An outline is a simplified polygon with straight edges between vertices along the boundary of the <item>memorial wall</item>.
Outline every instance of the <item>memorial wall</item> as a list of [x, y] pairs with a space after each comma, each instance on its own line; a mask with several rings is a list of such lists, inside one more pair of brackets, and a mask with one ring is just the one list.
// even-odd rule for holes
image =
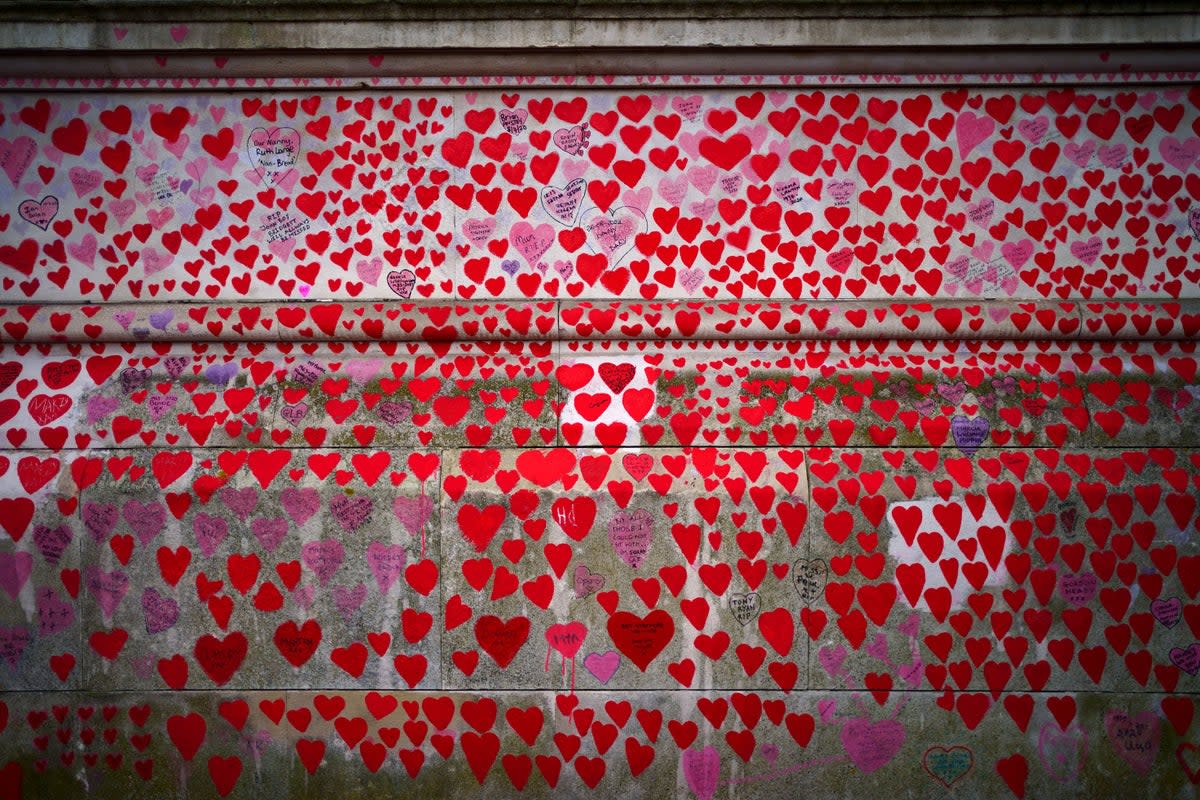
[[[1200, 89], [1195, 72], [1142, 70], [1118, 57], [1072, 73], [396, 75], [376, 56], [343, 77], [222, 77], [220, 56], [206, 76], [5, 77], [0, 86], [0, 798], [494, 797], [1194, 797], [1200, 777], [1200, 515]], [[179, 48], [188, 49], [188, 25], [162, 23]]]

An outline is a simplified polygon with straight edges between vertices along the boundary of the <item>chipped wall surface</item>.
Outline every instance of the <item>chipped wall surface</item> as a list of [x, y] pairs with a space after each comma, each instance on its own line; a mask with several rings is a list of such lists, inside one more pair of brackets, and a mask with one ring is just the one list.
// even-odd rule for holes
[[0, 797], [590, 797], [851, 797], [886, 792], [895, 797], [1193, 797], [1200, 778], [1200, 729], [1193, 720], [1200, 660], [1200, 355], [1200, 93], [1194, 73], [1145, 73], [1114, 65], [1094, 74], [828, 75], [6, 80], [0, 112]]

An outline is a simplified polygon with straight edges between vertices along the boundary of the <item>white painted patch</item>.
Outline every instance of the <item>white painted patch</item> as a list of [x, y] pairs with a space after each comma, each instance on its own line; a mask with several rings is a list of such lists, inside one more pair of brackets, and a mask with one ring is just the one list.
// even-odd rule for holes
[[[626, 426], [626, 433], [622, 445], [635, 447], [641, 443], [641, 425], [655, 417], [653, 408], [640, 420], [635, 420], [623, 404], [622, 397], [633, 391], [654, 389], [647, 377], [644, 358], [638, 355], [612, 353], [565, 362], [568, 366], [575, 363], [586, 363], [593, 367], [594, 372], [588, 383], [571, 392], [567, 397], [561, 416], [562, 424], [581, 424], [583, 428], [582, 443], [596, 443], [596, 428], [600, 425], [609, 425], [620, 422]], [[600, 371], [603, 364], [628, 364], [634, 367], [633, 379], [615, 395], [601, 377]], [[582, 395], [609, 395], [613, 400], [595, 420], [587, 420], [580, 411], [575, 399]]]
[[[1002, 586], [1007, 584], [1009, 577], [1003, 560], [1013, 548], [1013, 536], [1010, 526], [1004, 521], [991, 501], [986, 499], [978, 519], [962, 497], [952, 496], [947, 501], [939, 497], [918, 499], [889, 504], [886, 518], [892, 534], [887, 551], [897, 565], [920, 566], [924, 568], [925, 578], [920, 600], [915, 607], [919, 610], [930, 611], [924, 593], [931, 589], [948, 588], [951, 593], [951, 610], [960, 609], [967, 597], [977, 590], [962, 572], [966, 564], [982, 564], [987, 568], [983, 586]], [[907, 513], [915, 518], [917, 509], [922, 513], [911, 543], [906, 542], [897, 518]], [[995, 568], [989, 564], [980, 536], [981, 529], [986, 529], [984, 539], [995, 536], [991, 541], [999, 541], [997, 529], [1003, 532], [1002, 547], [992, 549]], [[942, 520], [955, 514], [949, 506], [957, 506], [961, 514], [961, 527], [954, 538], [943, 526]], [[952, 585], [938, 562], [954, 559], [958, 560], [958, 576]], [[921, 545], [922, 540], [937, 558], [931, 560]], [[897, 577], [895, 581], [901, 597], [905, 597], [904, 587]], [[936, 553], [938, 540], [941, 544], [940, 553]]]

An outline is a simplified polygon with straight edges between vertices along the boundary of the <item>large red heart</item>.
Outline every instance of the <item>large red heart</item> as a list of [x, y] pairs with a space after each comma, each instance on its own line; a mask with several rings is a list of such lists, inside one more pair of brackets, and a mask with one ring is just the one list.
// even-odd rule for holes
[[320, 643], [322, 636], [322, 629], [319, 623], [314, 620], [309, 620], [298, 626], [294, 621], [288, 620], [278, 626], [274, 635], [274, 643], [286, 660], [295, 667], [300, 667], [309, 660]]
[[236, 672], [245, 658], [248, 648], [247, 637], [239, 631], [234, 631], [222, 640], [208, 633], [197, 640], [194, 650], [194, 655], [204, 671], [216, 685], [221, 686], [228, 682]]
[[496, 534], [506, 515], [506, 511], [503, 506], [496, 504], [489, 505], [483, 508], [478, 508], [470, 504], [465, 504], [459, 508], [457, 519], [461, 531], [465, 539], [475, 547], [476, 551], [482, 553], [488, 546]]
[[675, 621], [665, 610], [657, 609], [642, 617], [626, 611], [619, 611], [610, 616], [607, 626], [609, 634], [617, 649], [627, 657], [644, 672], [652, 661], [663, 651], [675, 635]]
[[479, 618], [475, 627], [476, 639], [482, 649], [502, 668], [506, 668], [513, 660], [527, 639], [531, 623], [527, 617], [519, 616], [505, 621], [494, 615], [486, 615]]

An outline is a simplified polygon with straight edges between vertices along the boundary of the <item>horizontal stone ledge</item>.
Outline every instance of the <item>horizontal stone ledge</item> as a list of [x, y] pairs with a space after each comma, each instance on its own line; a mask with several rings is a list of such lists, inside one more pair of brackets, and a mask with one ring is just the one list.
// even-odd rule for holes
[[701, 48], [724, 47], [983, 47], [1050, 46], [1056, 47], [1195, 44], [1200, 20], [1192, 8], [1156, 14], [1117, 13], [1048, 15], [1020, 12], [997, 17], [971, 10], [971, 16], [951, 16], [928, 12], [900, 15], [883, 13], [839, 15], [834, 6], [819, 14], [763, 15], [731, 19], [624, 16], [463, 19], [332, 19], [310, 20], [272, 19], [253, 8], [254, 19], [197, 19], [194, 14], [159, 12], [151, 22], [129, 15], [108, 13], [106, 19], [32, 18], [27, 14], [1, 13], [0, 45], [7, 49], [98, 50], [138, 49], [223, 51], [232, 49], [442, 49], [448, 47], [485, 50], [518, 48], [680, 47]]
[[[252, 689], [231, 687], [170, 689], [140, 686], [123, 689], [60, 688], [49, 690], [43, 689], [9, 688], [0, 689], [0, 699], [58, 697], [62, 701], [85, 700], [92, 702], [99, 698], [127, 700], [132, 696], [165, 699], [181, 696], [194, 698], [269, 695], [273, 697], [307, 696], [322, 693], [336, 693], [346, 696], [361, 696], [373, 690], [382, 696], [393, 696], [401, 699], [445, 696], [472, 699], [482, 696], [483, 692], [467, 689], [388, 689], [384, 690], [350, 689], [332, 686], [307, 686], [302, 689], [275, 687]], [[590, 688], [569, 690], [491, 687], [486, 690], [486, 695], [494, 698], [505, 697], [523, 701], [534, 696], [551, 698], [575, 696], [608, 699], [616, 695], [626, 696], [634, 692]], [[1200, 698], [1200, 691], [1178, 689], [1174, 692], [1051, 688], [1035, 690], [1024, 686], [1018, 690], [1006, 690], [1004, 694], [1019, 694], [1042, 699], [1065, 694], [1111, 696], [1153, 696], [1157, 695]], [[754, 689], [755, 694], [779, 698], [814, 696], [861, 696], [865, 690], [846, 687], [827, 687], [785, 690], [777, 687]], [[725, 689], [693, 689], [677, 687], [665, 687], [649, 690], [636, 690], [640, 694], [661, 694], [695, 697], [731, 696], [737, 690]], [[919, 696], [945, 696], [946, 689], [894, 689], [889, 694]], [[974, 688], [954, 690], [955, 694], [975, 692]]]
[[483, 302], [428, 301], [328, 302], [224, 302], [208, 304], [155, 303], [0, 305], [0, 342], [33, 344], [109, 342], [384, 341], [442, 343], [480, 341], [678, 340], [703, 341], [754, 340], [1028, 340], [1149, 341], [1193, 340], [1200, 336], [1200, 300], [1161, 302], [1127, 301], [1014, 302], [1010, 301], [826, 301], [794, 302], [735, 300], [649, 302], [543, 300]]
[[533, 692], [492, 705], [484, 694], [349, 692], [323, 698], [316, 692], [221, 693], [140, 699], [114, 694], [14, 696], [4, 777], [22, 779], [26, 797], [226, 796], [235, 800], [276, 796], [425, 798], [445, 795], [448, 785], [456, 798], [587, 797], [604, 792], [626, 796], [767, 798], [830, 795], [848, 783], [863, 797], [912, 786], [914, 796], [1049, 797], [1073, 788], [1085, 796], [1176, 796], [1194, 784], [1195, 698], [1187, 693], [1081, 693], [1077, 700], [1008, 693], [994, 701], [968, 694], [948, 709], [930, 696], [895, 692], [880, 705], [865, 696], [856, 704], [824, 693], [798, 694], [784, 706], [778, 699], [696, 692], [687, 696], [616, 692], [572, 697]]
[[[764, 85], [783, 85], [777, 76], [836, 77], [840, 85], [878, 85], [878, 75], [926, 77], [925, 85], [949, 82], [943, 77], [953, 73], [955, 86], [989, 82], [987, 74], [1006, 74], [1005, 85], [1042, 85], [1050, 74], [1071, 74], [1076, 82], [1187, 82], [1200, 63], [1195, 46], [1186, 42], [1149, 48], [1135, 43], [1123, 45], [1012, 47], [1000, 42], [993, 45], [906, 47], [903, 51], [883, 45], [833, 48], [816, 44], [806, 47], [778, 45], [744, 46], [651, 47], [635, 44], [594, 47], [483, 48], [444, 50], [415, 47], [341, 48], [325, 50], [296, 50], [283, 43], [251, 50], [214, 46], [182, 51], [166, 47], [164, 42], [147, 39], [137, 49], [120, 45], [76, 47], [60, 37], [40, 51], [26, 51], [13, 40], [8, 53], [0, 53], [0, 73], [14, 80], [68, 79], [169, 81], [184, 78], [314, 80], [326, 89], [328, 80], [394, 85], [410, 78], [454, 76], [520, 76], [525, 87], [530, 76], [549, 78], [601, 75], [617, 78], [650, 75], [689, 76], [689, 88], [717, 86], [719, 78], [752, 75]], [[72, 50], [70, 59], [63, 58], [63, 50]], [[678, 77], [665, 84], [682, 85]]]
[[406, 448], [711, 445], [914, 446], [972, 451], [988, 443], [1003, 447], [1176, 447], [1200, 441], [1196, 342], [973, 341], [969, 340], [648, 341], [574, 341], [555, 342], [219, 342], [5, 345], [0, 348], [0, 440], [12, 448], [82, 449], [107, 443], [127, 450], [181, 446]]
[[[10, 50], [0, 54], [0, 88], [48, 93], [86, 90], [149, 91], [184, 94], [200, 89], [263, 91], [304, 90], [325, 91], [375, 89], [458, 91], [515, 88], [571, 89], [583, 92], [625, 88], [710, 90], [752, 84], [757, 88], [815, 88], [864, 89], [1021, 87], [1064, 86], [1169, 86], [1194, 84], [1200, 59], [1190, 48], [1078, 50], [1027, 48], [1012, 52], [972, 48], [969, 62], [961, 52], [944, 48], [921, 50], [920, 71], [911, 68], [914, 50], [899, 56], [881, 47], [854, 56], [846, 49], [781, 52], [771, 48], [693, 50], [600, 48], [587, 51], [564, 50], [473, 52], [353, 51], [314, 53], [112, 51], [105, 53], [74, 51], [67, 61], [60, 52]], [[428, 65], [436, 57], [436, 72]]]
[[988, 2], [969, 5], [931, 0], [843, 0], [836, 2], [761, 0], [694, 0], [686, 4], [663, 0], [577, 0], [571, 3], [544, 0], [446, 0], [433, 4], [403, 0], [395, 3], [376, 0], [344, 0], [335, 4], [326, 0], [266, 0], [251, 7], [238, 0], [210, 0], [202, 4], [181, 0], [92, 0], [84, 4], [54, 4], [9, 0], [2, 12], [5, 18], [20, 20], [85, 21], [96, 19], [123, 19], [133, 21], [194, 20], [365, 20], [598, 19], [633, 18], [638, 20], [839, 17], [950, 17], [1031, 15], [1036, 16], [1092, 16], [1188, 12], [1195, 6], [1181, 0], [1150, 0], [1137, 3], [1099, 2], [1048, 3], [1038, 0], [1004, 3]]

